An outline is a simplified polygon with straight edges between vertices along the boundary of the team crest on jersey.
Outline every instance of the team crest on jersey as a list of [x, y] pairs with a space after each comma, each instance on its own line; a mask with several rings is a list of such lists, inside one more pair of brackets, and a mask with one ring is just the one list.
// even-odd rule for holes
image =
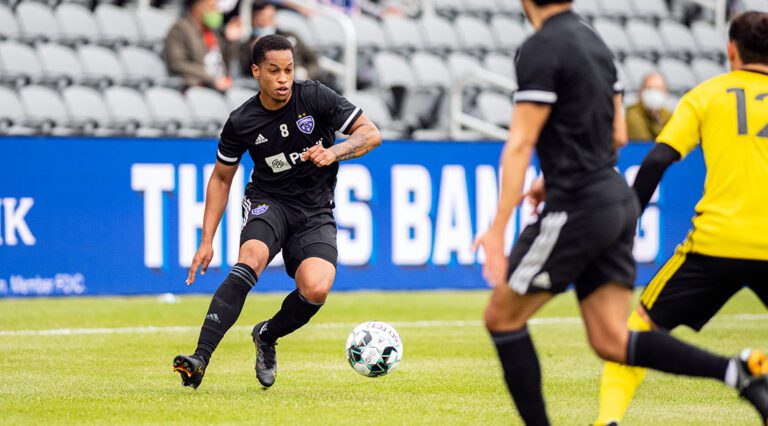
[[267, 211], [269, 206], [266, 204], [263, 204], [259, 205], [251, 211], [251, 214], [257, 216], [262, 214], [266, 212]]
[[311, 115], [299, 119], [296, 123], [300, 131], [306, 134], [311, 134], [314, 129], [315, 125], [314, 119]]

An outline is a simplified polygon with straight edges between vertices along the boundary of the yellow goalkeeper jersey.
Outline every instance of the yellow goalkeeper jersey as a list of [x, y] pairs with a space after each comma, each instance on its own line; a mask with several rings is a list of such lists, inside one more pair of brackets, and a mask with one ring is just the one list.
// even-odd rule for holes
[[671, 119], [657, 138], [657, 142], [668, 144], [684, 157], [701, 142], [706, 168], [706, 177], [703, 196], [698, 203], [688, 243], [691, 251], [710, 256], [745, 259], [768, 260], [768, 74], [753, 71], [739, 70], [718, 76], [700, 84], [682, 98]]

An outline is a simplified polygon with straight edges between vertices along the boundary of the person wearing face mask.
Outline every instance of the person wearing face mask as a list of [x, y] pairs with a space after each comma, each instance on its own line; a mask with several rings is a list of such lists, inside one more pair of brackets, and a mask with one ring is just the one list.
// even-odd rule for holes
[[186, 14], [175, 23], [169, 31], [165, 41], [165, 61], [169, 73], [184, 78], [186, 86], [208, 86], [220, 91], [226, 91], [231, 87], [232, 82], [227, 65], [237, 54], [239, 47], [238, 41], [240, 32], [236, 22], [231, 22], [225, 28], [223, 24], [224, 18], [218, 7], [216, 0], [185, 0]]
[[295, 63], [294, 71], [296, 79], [303, 80], [318, 80], [335, 89], [334, 79], [321, 70], [318, 64], [318, 55], [311, 49], [294, 33], [277, 29], [276, 13], [277, 9], [275, 3], [271, 1], [257, 1], [252, 5], [252, 34], [248, 41], [241, 46], [240, 53], [240, 64], [243, 75], [251, 75], [251, 50], [257, 39], [267, 35], [279, 34], [290, 40], [294, 47]]
[[648, 141], [655, 140], [671, 116], [671, 113], [667, 107], [668, 97], [666, 83], [662, 75], [656, 72], [652, 72], [645, 76], [640, 93], [640, 101], [628, 108], [626, 117], [627, 121], [628, 134], [629, 140]]

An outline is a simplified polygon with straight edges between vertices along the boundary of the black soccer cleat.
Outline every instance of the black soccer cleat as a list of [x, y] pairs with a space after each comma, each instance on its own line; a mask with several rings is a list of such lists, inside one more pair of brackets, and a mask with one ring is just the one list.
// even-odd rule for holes
[[737, 388], [741, 396], [752, 404], [761, 416], [763, 424], [768, 424], [768, 357], [761, 350], [744, 349], [739, 356], [735, 358], [738, 372]]
[[180, 373], [182, 380], [182, 385], [192, 387], [193, 389], [197, 389], [201, 382], [205, 373], [205, 365], [203, 361], [195, 356], [178, 355], [174, 358], [173, 365], [173, 370]]
[[261, 340], [260, 336], [260, 332], [267, 321], [262, 321], [254, 326], [252, 333], [252, 337], [256, 348], [256, 354], [255, 369], [257, 378], [260, 384], [265, 388], [269, 388], [274, 384], [276, 375], [277, 368], [275, 344], [270, 344]]

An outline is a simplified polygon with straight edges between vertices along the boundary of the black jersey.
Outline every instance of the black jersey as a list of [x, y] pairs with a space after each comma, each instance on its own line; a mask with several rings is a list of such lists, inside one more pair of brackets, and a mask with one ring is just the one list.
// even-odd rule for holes
[[245, 192], [250, 196], [261, 196], [312, 207], [332, 206], [338, 163], [325, 167], [318, 167], [310, 161], [304, 162], [300, 159], [302, 153], [317, 143], [327, 148], [334, 144], [336, 130], [345, 134], [362, 113], [360, 108], [355, 106], [332, 90], [316, 81], [295, 81], [292, 87], [292, 95], [288, 103], [275, 111], [265, 109], [257, 94], [231, 113], [222, 131], [218, 147], [217, 160], [227, 165], [236, 165], [247, 150], [254, 163], [254, 169]]
[[616, 161], [616, 152], [613, 146], [614, 95], [621, 90], [612, 53], [599, 36], [575, 14], [569, 11], [552, 16], [546, 20], [540, 30], [524, 42], [518, 54], [516, 69], [519, 89], [515, 96], [515, 103], [530, 102], [552, 105], [551, 113], [541, 133], [536, 147], [548, 194], [548, 202], [569, 205], [601, 204], [618, 200], [631, 195], [628, 186], [613, 169]]

